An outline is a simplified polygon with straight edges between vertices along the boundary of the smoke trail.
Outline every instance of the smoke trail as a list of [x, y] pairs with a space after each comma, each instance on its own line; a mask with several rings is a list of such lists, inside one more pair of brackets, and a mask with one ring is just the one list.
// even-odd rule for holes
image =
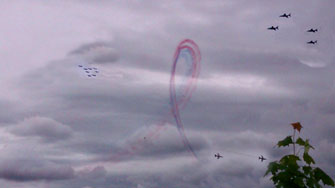
[[[119, 161], [126, 156], [133, 155], [138, 151], [144, 148], [143, 145], [145, 142], [145, 140], [150, 140], [156, 138], [159, 134], [160, 131], [164, 130], [165, 125], [169, 122], [172, 114], [176, 122], [178, 130], [182, 139], [184, 146], [191, 152], [193, 156], [197, 158], [196, 154], [193, 149], [185, 134], [179, 111], [184, 108], [191, 97], [193, 92], [196, 87], [196, 82], [199, 75], [200, 67], [200, 63], [201, 57], [199, 49], [195, 42], [189, 39], [187, 39], [180, 42], [176, 50], [174, 55], [172, 68], [171, 72], [170, 85], [169, 92], [170, 90], [170, 100], [171, 108], [169, 112], [166, 117], [162, 120], [156, 123], [157, 127], [147, 133], [130, 144], [127, 148], [111, 157], [110, 160], [115, 161]], [[188, 68], [184, 77], [187, 77], [187, 79], [183, 79], [181, 87], [176, 88], [175, 78], [176, 76], [177, 62], [182, 58], [183, 58], [188, 67]]]
[[[191, 97], [192, 93], [196, 87], [196, 82], [199, 75], [200, 67], [201, 54], [199, 49], [195, 42], [189, 39], [181, 41], [178, 46], [174, 55], [174, 59], [171, 72], [170, 85], [170, 92], [171, 112], [175, 119], [177, 127], [181, 137], [184, 144], [195, 157], [197, 158], [196, 154], [193, 149], [185, 134], [183, 124], [181, 120], [180, 114], [179, 110], [184, 107]], [[189, 77], [186, 84], [184, 89], [182, 95], [181, 94], [178, 100], [175, 85], [175, 77], [176, 73], [177, 63], [180, 58], [184, 58], [189, 67], [188, 75]]]

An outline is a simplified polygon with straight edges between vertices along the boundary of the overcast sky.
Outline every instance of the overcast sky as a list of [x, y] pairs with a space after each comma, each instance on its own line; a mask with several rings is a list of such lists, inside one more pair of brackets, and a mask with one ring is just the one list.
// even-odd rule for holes
[[[161, 188], [243, 188], [247, 187], [268, 188], [273, 187], [268, 177], [263, 177], [268, 162], [278, 159], [291, 151], [274, 149], [275, 143], [293, 132], [290, 123], [300, 121], [303, 126], [301, 137], [310, 139], [316, 150], [311, 152], [317, 164], [334, 178], [335, 172], [335, 17], [333, 0], [255, 0], [213, 0], [209, 1], [193, 0], [98, 0], [0, 0], [0, 7], [0, 159], [0, 186], [8, 188]], [[201, 69], [196, 88], [186, 106], [180, 112], [186, 136], [199, 159], [194, 158], [183, 142], [170, 111], [169, 82], [174, 53], [179, 42], [187, 38], [195, 41], [201, 50]], [[97, 68], [99, 72], [96, 77], [89, 78], [78, 65]], [[282, 13], [292, 13], [290, 18], [278, 18]], [[306, 33], [309, 28], [318, 28], [318, 33]], [[219, 161], [213, 157], [217, 152], [224, 156]], [[280, 26], [278, 31], [266, 30], [271, 26]], [[262, 155], [269, 159], [262, 163], [257, 158]], [[318, 40], [316, 45], [306, 44], [311, 40]]]

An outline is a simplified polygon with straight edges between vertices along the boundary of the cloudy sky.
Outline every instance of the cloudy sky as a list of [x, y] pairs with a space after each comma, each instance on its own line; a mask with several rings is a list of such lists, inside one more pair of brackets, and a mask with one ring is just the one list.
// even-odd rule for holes
[[[239, 188], [252, 187], [273, 188], [267, 177], [263, 178], [268, 161], [276, 160], [290, 151], [273, 148], [277, 141], [292, 133], [290, 123], [300, 121], [304, 127], [300, 136], [310, 139], [316, 148], [312, 153], [318, 165], [335, 178], [335, 17], [333, 0], [281, 0], [214, 0], [208, 1], [192, 0], [101, 0], [97, 1], [81, 0], [0, 0], [0, 69], [0, 186], [8, 188], [161, 188]], [[195, 159], [184, 144], [171, 114], [169, 84], [173, 55], [179, 42], [188, 38], [194, 40], [201, 50], [201, 69], [196, 88], [187, 104], [180, 112], [186, 135], [199, 159]], [[89, 78], [78, 65], [97, 68], [99, 72], [96, 77]], [[278, 18], [281, 13], [292, 13], [292, 18]], [[260, 154], [270, 159], [262, 163], [257, 159]], [[317, 33], [306, 33], [309, 28], [319, 28]], [[219, 161], [213, 157], [217, 152], [224, 156]], [[266, 30], [271, 26], [280, 26], [278, 31]], [[318, 40], [317, 45], [307, 45], [309, 40]], [[180, 62], [179, 69], [186, 69]]]

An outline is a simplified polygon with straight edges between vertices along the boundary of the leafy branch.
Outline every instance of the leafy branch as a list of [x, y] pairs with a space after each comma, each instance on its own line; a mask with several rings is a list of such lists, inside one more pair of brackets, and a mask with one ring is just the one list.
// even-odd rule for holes
[[[320, 182], [324, 184], [335, 188], [334, 180], [321, 169], [318, 167], [314, 167], [315, 161], [309, 154], [310, 149], [314, 149], [314, 147], [310, 144], [308, 139], [304, 140], [302, 137], [295, 138], [297, 130], [299, 134], [302, 127], [300, 123], [296, 122], [291, 124], [294, 130], [292, 136], [288, 136], [282, 140], [277, 143], [278, 148], [288, 146], [289, 148], [292, 144], [293, 150], [293, 154], [283, 156], [279, 161], [274, 161], [268, 164], [268, 168], [264, 176], [266, 176], [271, 173], [271, 179], [276, 187], [277, 188], [321, 188]], [[300, 152], [296, 153], [296, 146], [300, 147], [299, 151], [303, 148], [302, 160], [299, 156]]]

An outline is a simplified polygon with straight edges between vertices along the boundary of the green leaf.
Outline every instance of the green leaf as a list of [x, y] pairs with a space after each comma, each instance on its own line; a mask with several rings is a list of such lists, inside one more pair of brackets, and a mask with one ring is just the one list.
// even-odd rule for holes
[[280, 172], [280, 174], [279, 172], [277, 176], [279, 181], [283, 183], [290, 179], [290, 174], [289, 174], [285, 172]]
[[[299, 137], [294, 141], [292, 136], [287, 136], [286, 138], [278, 142], [276, 146], [281, 147], [291, 146], [291, 144], [295, 144], [301, 146], [304, 150], [302, 158], [304, 159], [300, 159], [298, 155], [287, 155], [283, 156], [280, 160], [269, 163], [268, 168], [264, 176], [267, 176], [268, 174], [272, 174], [270, 178], [276, 188], [322, 188], [322, 183], [326, 186], [328, 185], [332, 187], [335, 187], [333, 179], [323, 171], [319, 168], [310, 166], [316, 162], [314, 160], [309, 154], [310, 149], [315, 149], [310, 144], [308, 139], [305, 140]], [[300, 161], [303, 160], [304, 162]]]
[[298, 177], [294, 179], [293, 182], [300, 187], [303, 188], [305, 185], [302, 177]]
[[300, 160], [300, 158], [298, 156], [294, 155], [287, 155], [285, 156], [280, 159], [280, 163], [283, 164], [296, 164], [298, 160], [299, 162]]
[[306, 152], [303, 154], [303, 158], [305, 162], [309, 165], [312, 163], [315, 164], [315, 162], [313, 158], [307, 153]]
[[310, 149], [314, 149], [314, 147], [309, 144], [309, 140], [307, 139], [306, 139], [304, 148], [304, 152], [307, 153], [308, 153]]
[[278, 147], [284, 147], [290, 145], [288, 144], [293, 144], [292, 136], [287, 136], [286, 138], [282, 140], [277, 143]]
[[321, 180], [322, 181], [324, 185], [335, 186], [335, 184], [331, 177], [327, 175], [324, 171], [319, 168], [316, 168], [314, 169], [315, 177], [317, 180]]
[[307, 175], [311, 173], [312, 169], [312, 167], [308, 166], [303, 166], [303, 170], [305, 175]]
[[268, 175], [270, 171], [273, 175], [274, 174], [278, 171], [280, 165], [276, 162], [278, 161], [274, 161], [274, 162], [269, 163], [268, 168], [264, 176]]
[[306, 183], [308, 187], [309, 187], [313, 188], [315, 184], [316, 184], [318, 183], [314, 180], [316, 179], [310, 178], [308, 179], [307, 179]]
[[305, 146], [305, 141], [301, 138], [300, 137], [296, 140], [296, 144], [300, 145], [301, 146]]

